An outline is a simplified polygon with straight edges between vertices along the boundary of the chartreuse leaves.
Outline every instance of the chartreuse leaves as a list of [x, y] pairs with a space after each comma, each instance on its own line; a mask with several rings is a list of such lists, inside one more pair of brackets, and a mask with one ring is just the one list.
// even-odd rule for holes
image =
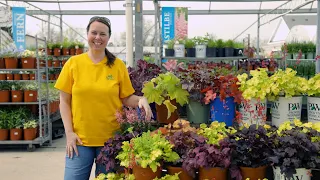
[[177, 108], [176, 106], [172, 104], [170, 100], [174, 100], [182, 106], [188, 103], [188, 98], [189, 94], [187, 90], [183, 89], [179, 78], [174, 75], [173, 73], [169, 72], [168, 72], [164, 74], [159, 74], [159, 76], [152, 79], [148, 82], [144, 84], [144, 89], [143, 87], [142, 91], [150, 104], [154, 102], [159, 105], [164, 104], [165, 104], [168, 110], [168, 118], [170, 117], [172, 112]]
[[157, 171], [157, 167], [161, 165], [159, 161], [163, 160], [166, 162], [172, 162], [176, 161], [181, 158], [177, 153], [172, 151], [173, 145], [167, 140], [161, 136], [161, 132], [158, 132], [158, 134], [151, 135], [150, 131], [149, 131], [142, 134], [141, 136], [134, 138], [129, 142], [128, 141], [123, 143], [122, 150], [116, 158], [120, 160], [122, 166], [129, 167], [136, 163], [144, 168], [150, 167], [154, 173]]

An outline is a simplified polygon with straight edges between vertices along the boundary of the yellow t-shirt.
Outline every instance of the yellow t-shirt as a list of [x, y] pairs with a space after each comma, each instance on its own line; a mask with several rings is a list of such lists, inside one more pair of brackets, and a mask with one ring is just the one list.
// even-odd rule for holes
[[116, 59], [113, 66], [110, 67], [106, 65], [107, 59], [105, 58], [101, 62], [94, 64], [89, 57], [87, 53], [83, 53], [83, 54], [71, 57], [65, 64], [55, 85], [55, 88], [72, 95], [72, 102], [71, 106], [72, 112], [72, 119], [74, 131], [80, 138], [82, 141], [84, 146], [103, 146], [108, 139], [113, 136], [114, 132], [120, 128], [115, 115], [116, 111], [122, 107], [122, 102], [120, 98], [124, 98], [134, 93], [134, 90], [131, 83], [126, 66], [120, 59]]

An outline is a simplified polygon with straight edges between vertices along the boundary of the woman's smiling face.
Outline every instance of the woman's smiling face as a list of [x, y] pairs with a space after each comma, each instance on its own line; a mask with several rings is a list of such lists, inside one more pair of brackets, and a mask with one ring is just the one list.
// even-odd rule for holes
[[107, 45], [110, 37], [109, 33], [109, 29], [108, 26], [102, 23], [96, 21], [91, 23], [89, 30], [87, 34], [88, 42], [89, 47], [93, 50], [98, 51], [102, 50], [103, 52]]

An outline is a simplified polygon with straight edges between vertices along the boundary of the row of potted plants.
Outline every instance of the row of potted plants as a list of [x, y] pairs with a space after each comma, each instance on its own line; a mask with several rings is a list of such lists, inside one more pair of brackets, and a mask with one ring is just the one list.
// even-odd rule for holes
[[301, 59], [314, 59], [315, 57], [316, 49], [316, 45], [315, 43], [310, 41], [311, 42], [294, 42], [286, 43], [286, 44], [282, 46], [282, 51], [286, 50], [287, 52], [287, 58], [290, 59], [298, 59], [300, 53], [302, 54], [300, 58]]
[[38, 84], [35, 82], [24, 82], [4, 81], [0, 81], [0, 102], [36, 102], [38, 98]]
[[36, 138], [38, 132], [37, 131], [38, 124], [36, 120], [31, 116], [30, 112], [27, 108], [23, 107], [13, 108], [4, 108], [2, 107], [0, 111], [0, 139], [1, 141], [6, 140], [32, 140]]
[[35, 75], [35, 71], [0, 71], [0, 80], [34, 80], [36, 79]]
[[84, 43], [83, 43], [79, 41], [71, 41], [67, 39], [69, 38], [66, 38], [62, 41], [64, 42], [48, 42], [47, 45], [47, 55], [60, 56], [65, 56], [82, 54], [84, 49]]
[[198, 37], [181, 39], [173, 39], [165, 42], [166, 49], [165, 47], [165, 57], [195, 57], [199, 58], [212, 57], [222, 57], [239, 56], [243, 56], [244, 50], [244, 44], [230, 40], [225, 41], [221, 39], [216, 40], [207, 36], [202, 37]]
[[162, 169], [166, 169], [169, 175], [178, 175], [180, 179], [188, 180], [197, 179], [218, 179], [223, 180], [227, 179], [229, 170], [231, 177], [239, 180], [248, 178], [253, 179], [261, 179], [266, 178], [266, 168], [271, 166], [273, 167], [275, 176], [283, 176], [280, 178], [290, 178], [297, 176], [303, 176], [303, 180], [310, 179], [311, 170], [320, 168], [320, 137], [320, 123], [303, 123], [298, 120], [284, 122], [278, 127], [266, 125], [256, 125], [256, 124], [233, 127], [226, 127], [225, 123], [212, 122], [209, 126], [201, 124], [199, 128], [191, 127], [189, 121], [180, 119], [168, 125], [162, 126], [152, 121], [145, 120], [143, 110], [138, 111], [135, 109], [124, 107], [123, 111], [117, 113], [116, 116], [121, 128], [117, 134], [106, 142], [97, 159], [97, 163], [106, 165], [106, 171], [112, 173], [105, 175], [101, 175], [100, 180], [107, 176], [116, 175], [125, 176], [141, 180], [149, 180], [157, 178], [161, 178], [161, 173]]

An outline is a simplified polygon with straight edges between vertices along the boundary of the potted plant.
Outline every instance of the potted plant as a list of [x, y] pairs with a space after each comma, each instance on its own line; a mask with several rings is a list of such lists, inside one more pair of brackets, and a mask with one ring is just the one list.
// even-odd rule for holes
[[320, 121], [320, 117], [318, 112], [320, 107], [320, 74], [316, 74], [316, 75], [308, 80], [308, 86], [307, 93], [308, 97], [307, 98], [307, 103], [308, 121], [311, 122], [318, 122]]
[[244, 54], [244, 46], [243, 42], [234, 42], [234, 48], [235, 46], [234, 51], [234, 56], [243, 56]]
[[56, 56], [56, 57], [61, 55], [61, 52], [62, 46], [60, 42], [55, 42], [57, 43], [54, 43], [52, 47], [53, 49], [53, 55]]
[[161, 165], [165, 162], [172, 162], [176, 161], [180, 158], [178, 154], [172, 150], [173, 146], [170, 142], [163, 137], [162, 136], [160, 131], [156, 134], [151, 135], [150, 131], [144, 132], [141, 136], [133, 138], [129, 141], [125, 141], [122, 146], [122, 150], [116, 158], [122, 162], [119, 164], [127, 168], [132, 168], [135, 178], [141, 180], [152, 179], [157, 177], [161, 177]]
[[195, 57], [200, 58], [205, 58], [206, 56], [206, 51], [207, 43], [206, 45], [207, 41], [206, 38], [202, 37], [195, 37], [194, 40], [196, 45], [195, 46], [195, 51], [196, 49], [195, 56]]
[[82, 54], [84, 50], [84, 43], [78, 42], [76, 42], [76, 46], [75, 47], [76, 51], [76, 55]]
[[240, 85], [239, 90], [242, 92], [243, 100], [239, 106], [239, 111], [242, 115], [242, 122], [250, 124], [248, 125], [255, 124], [264, 124], [267, 118], [266, 114], [267, 108], [267, 97], [271, 90], [270, 88], [271, 80], [269, 77], [268, 72], [266, 68], [258, 68], [260, 69], [250, 71], [250, 77], [248, 77], [247, 72], [237, 76], [238, 80], [239, 80], [238, 84]]
[[0, 110], [0, 141], [7, 140], [8, 140], [9, 135], [8, 120], [9, 117], [7, 117], [11, 114], [7, 114], [9, 113], [4, 109], [1, 109], [3, 110]]
[[38, 125], [36, 120], [29, 120], [25, 122], [24, 121], [23, 126], [24, 140], [34, 140], [36, 137], [37, 131], [37, 127]]
[[250, 178], [251, 179], [262, 179], [266, 177], [266, 169], [270, 164], [270, 163], [268, 158], [272, 155], [273, 151], [272, 152], [273, 139], [269, 137], [273, 134], [277, 129], [268, 125], [261, 125], [253, 124], [249, 126], [246, 123], [246, 125], [236, 129], [238, 131], [230, 135], [229, 136], [232, 145], [232, 155], [231, 162], [232, 160], [231, 174], [233, 178], [242, 179]]
[[232, 71], [225, 68], [221, 68], [214, 71], [212, 77], [213, 85], [202, 91], [205, 93], [205, 99], [204, 97], [205, 104], [210, 104], [211, 118], [212, 121], [225, 122], [227, 126], [232, 126], [236, 113], [236, 103], [241, 104], [242, 94], [240, 90], [239, 91], [238, 79]]
[[25, 50], [21, 55], [22, 70], [23, 69], [35, 69], [36, 65], [35, 51]]
[[76, 51], [75, 46], [76, 48], [76, 43], [75, 42], [71, 42], [70, 45], [69, 49], [70, 53], [71, 56], [75, 55]]
[[109, 172], [111, 173], [103, 174], [105, 173], [101, 173], [93, 180], [135, 180], [135, 178], [133, 174], [123, 173], [117, 173]]
[[13, 82], [11, 85], [11, 101], [14, 102], [23, 102], [23, 88], [22, 83], [18, 82]]
[[306, 93], [308, 88], [308, 84], [307, 79], [296, 76], [297, 72], [287, 67], [285, 71], [279, 69], [270, 77], [271, 81], [270, 88], [270, 92], [268, 95], [268, 99], [272, 102], [271, 106], [272, 114], [272, 124], [278, 126], [283, 122], [288, 120], [292, 120], [296, 118], [301, 118], [302, 102], [302, 94]]
[[178, 119], [178, 116], [176, 103], [178, 103], [182, 106], [188, 103], [188, 98], [189, 94], [186, 90], [182, 88], [182, 85], [179, 78], [176, 77], [173, 73], [169, 72], [163, 74], [159, 74], [159, 76], [154, 78], [150, 81], [145, 83], [142, 91], [150, 104], [151, 103], [155, 102], [156, 104], [157, 116], [157, 120], [161, 123], [165, 123], [167, 124], [173, 122]]
[[188, 157], [188, 153], [193, 150], [193, 149], [202, 145], [206, 143], [206, 139], [203, 137], [196, 134], [198, 133], [191, 131], [177, 131], [172, 135], [170, 135], [165, 138], [170, 141], [170, 143], [174, 145], [173, 149], [174, 153], [175, 151], [179, 156], [181, 158], [176, 161], [171, 163], [167, 163], [167, 166], [168, 174], [173, 175], [180, 172], [179, 176], [181, 180], [182, 179], [187, 180], [191, 180], [194, 178], [188, 172], [189, 170], [182, 167], [184, 163], [187, 163], [186, 160]]
[[224, 49], [225, 45], [225, 44], [223, 40], [222, 39], [218, 39], [216, 42], [217, 52], [217, 57], [225, 57], [225, 47]]
[[207, 139], [206, 142], [208, 144], [213, 144], [218, 145], [220, 141], [228, 137], [229, 134], [232, 134], [236, 132], [236, 130], [232, 127], [226, 127], [226, 124], [223, 122], [220, 123], [216, 121], [214, 122], [212, 122], [209, 127], [205, 124], [201, 124], [199, 128], [197, 133]]
[[164, 43], [168, 46], [165, 48], [165, 56], [168, 57], [174, 57], [174, 48], [175, 40], [173, 39], [171, 40], [169, 40]]
[[320, 168], [320, 138], [320, 131], [313, 128], [313, 123], [303, 123], [299, 120], [294, 120], [293, 122], [285, 121], [279, 126], [278, 131], [271, 136], [274, 142], [273, 148], [273, 154], [269, 158], [270, 162], [273, 164], [275, 177], [279, 178], [290, 178], [298, 177], [301, 179], [310, 179], [310, 169], [316, 168]]
[[152, 180], [180, 180], [181, 178], [180, 177], [180, 173], [177, 173], [173, 174], [167, 174], [164, 176], [160, 178], [157, 178], [157, 177], [154, 179]]
[[47, 45], [47, 55], [53, 55], [53, 49], [54, 43], [52, 42], [48, 42]]
[[185, 57], [185, 47], [184, 40], [180, 39], [176, 39], [175, 41], [174, 48], [175, 57]]
[[18, 57], [20, 56], [21, 52], [22, 51], [18, 50], [14, 44], [8, 44], [5, 49], [4, 49], [2, 53], [2, 57], [4, 58], [5, 64], [6, 69], [17, 69], [18, 67]]
[[235, 44], [233, 40], [227, 40], [225, 43], [225, 55], [226, 57], [230, 57], [234, 56], [234, 52]]
[[21, 107], [20, 108], [9, 111], [10, 116], [8, 118], [8, 126], [10, 130], [10, 140], [21, 140], [22, 138], [22, 129], [23, 123], [27, 116], [26, 109], [25, 109]]
[[71, 44], [68, 40], [68, 38], [64, 38], [62, 45], [62, 55], [67, 56], [69, 55], [69, 49]]
[[36, 102], [37, 100], [38, 93], [37, 93], [38, 88], [38, 84], [35, 82], [27, 82], [23, 85], [24, 95], [24, 102]]
[[5, 81], [0, 81], [0, 102], [10, 102], [10, 96], [11, 82]]
[[195, 51], [196, 53], [195, 47], [195, 43], [194, 39], [192, 39], [186, 38], [184, 41], [184, 43], [186, 51], [186, 57], [195, 57]]

